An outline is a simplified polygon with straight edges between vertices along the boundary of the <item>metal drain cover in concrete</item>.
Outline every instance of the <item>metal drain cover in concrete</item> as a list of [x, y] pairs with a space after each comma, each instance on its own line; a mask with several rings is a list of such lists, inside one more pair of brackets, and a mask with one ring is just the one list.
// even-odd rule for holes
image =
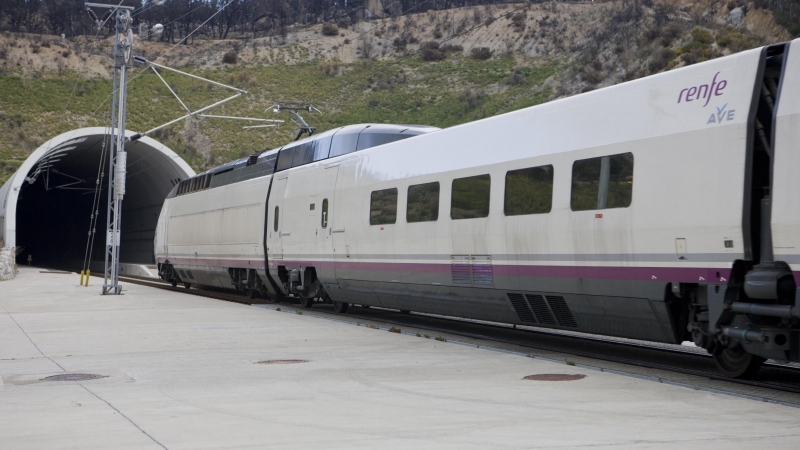
[[274, 364], [294, 364], [310, 362], [308, 360], [296, 359], [285, 359], [283, 360], [270, 360], [258, 361], [257, 364], [273, 365]]
[[108, 377], [104, 375], [90, 374], [73, 373], [71, 374], [61, 374], [49, 376], [40, 380], [43, 381], [84, 381]]
[[523, 377], [524, 380], [545, 381], [570, 381], [583, 379], [587, 375], [579, 374], [536, 374]]

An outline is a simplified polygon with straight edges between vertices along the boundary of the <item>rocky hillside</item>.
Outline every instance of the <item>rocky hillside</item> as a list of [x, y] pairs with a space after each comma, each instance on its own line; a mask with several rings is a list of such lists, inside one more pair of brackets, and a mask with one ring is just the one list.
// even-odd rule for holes
[[[528, 3], [466, 7], [391, 18], [290, 27], [283, 33], [256, 39], [241, 36], [227, 40], [196, 40], [190, 45], [169, 45], [145, 40], [138, 43], [136, 54], [248, 90], [250, 94], [215, 110], [216, 114], [285, 119], [264, 111], [279, 101], [311, 103], [323, 112], [306, 118], [321, 131], [342, 124], [367, 121], [429, 124], [446, 127], [687, 65], [765, 44], [791, 39], [792, 33], [776, 21], [777, 14], [753, 3], [673, 0], [651, 1], [623, 0], [617, 1]], [[78, 127], [105, 124], [108, 111], [111, 38], [72, 38], [6, 33], [0, 35], [0, 183], [6, 180], [36, 146], [61, 132]], [[241, 130], [241, 123], [207, 119], [193, 119], [161, 132], [156, 137], [178, 152], [198, 170], [290, 140], [296, 131], [289, 121], [278, 129]], [[130, 85], [129, 129], [145, 130], [182, 115], [182, 108], [154, 74], [137, 67]], [[187, 78], [165, 73], [166, 80], [193, 109], [223, 98], [227, 92]]]

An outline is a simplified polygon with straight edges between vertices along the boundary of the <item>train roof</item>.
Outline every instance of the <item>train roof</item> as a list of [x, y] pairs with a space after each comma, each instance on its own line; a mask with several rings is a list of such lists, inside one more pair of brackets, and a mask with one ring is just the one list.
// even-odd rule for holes
[[281, 147], [262, 152], [254, 160], [252, 155], [218, 166], [189, 179], [181, 181], [169, 195], [168, 198], [196, 191], [220, 186], [262, 176], [317, 161], [327, 159], [440, 130], [436, 127], [421, 125], [387, 124], [355, 124], [336, 128], [289, 143]]

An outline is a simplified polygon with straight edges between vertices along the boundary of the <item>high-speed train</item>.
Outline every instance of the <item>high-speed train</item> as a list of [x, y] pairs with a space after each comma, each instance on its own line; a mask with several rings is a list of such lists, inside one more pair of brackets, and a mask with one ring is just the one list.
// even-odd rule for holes
[[709, 351], [722, 372], [733, 377], [752, 376], [765, 359], [800, 362], [800, 305], [797, 288], [800, 265], [800, 158], [800, 44], [800, 40], [749, 51], [447, 129], [392, 125], [356, 125], [344, 127], [234, 162], [181, 182], [163, 204], [154, 247], [162, 278], [173, 282], [238, 288], [253, 295], [296, 296], [305, 307], [317, 300], [332, 301], [339, 312], [351, 303], [672, 343], [690, 340]]

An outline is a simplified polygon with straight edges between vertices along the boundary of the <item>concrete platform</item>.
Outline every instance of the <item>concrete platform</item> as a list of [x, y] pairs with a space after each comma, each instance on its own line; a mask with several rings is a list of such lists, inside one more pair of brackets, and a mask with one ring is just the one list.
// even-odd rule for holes
[[[119, 297], [100, 297], [96, 277], [89, 288], [78, 287], [78, 277], [22, 267], [17, 279], [0, 282], [0, 448], [150, 449], [243, 448], [353, 449], [364, 448], [477, 449], [606, 447], [629, 448], [800, 448], [800, 409], [701, 391], [491, 351], [267, 309], [224, 302], [133, 285]], [[522, 380], [527, 374], [586, 374], [582, 380], [554, 382]], [[87, 373], [107, 376], [89, 381], [41, 381], [44, 377], [66, 373]], [[308, 360], [298, 364], [259, 364], [259, 360]]]

